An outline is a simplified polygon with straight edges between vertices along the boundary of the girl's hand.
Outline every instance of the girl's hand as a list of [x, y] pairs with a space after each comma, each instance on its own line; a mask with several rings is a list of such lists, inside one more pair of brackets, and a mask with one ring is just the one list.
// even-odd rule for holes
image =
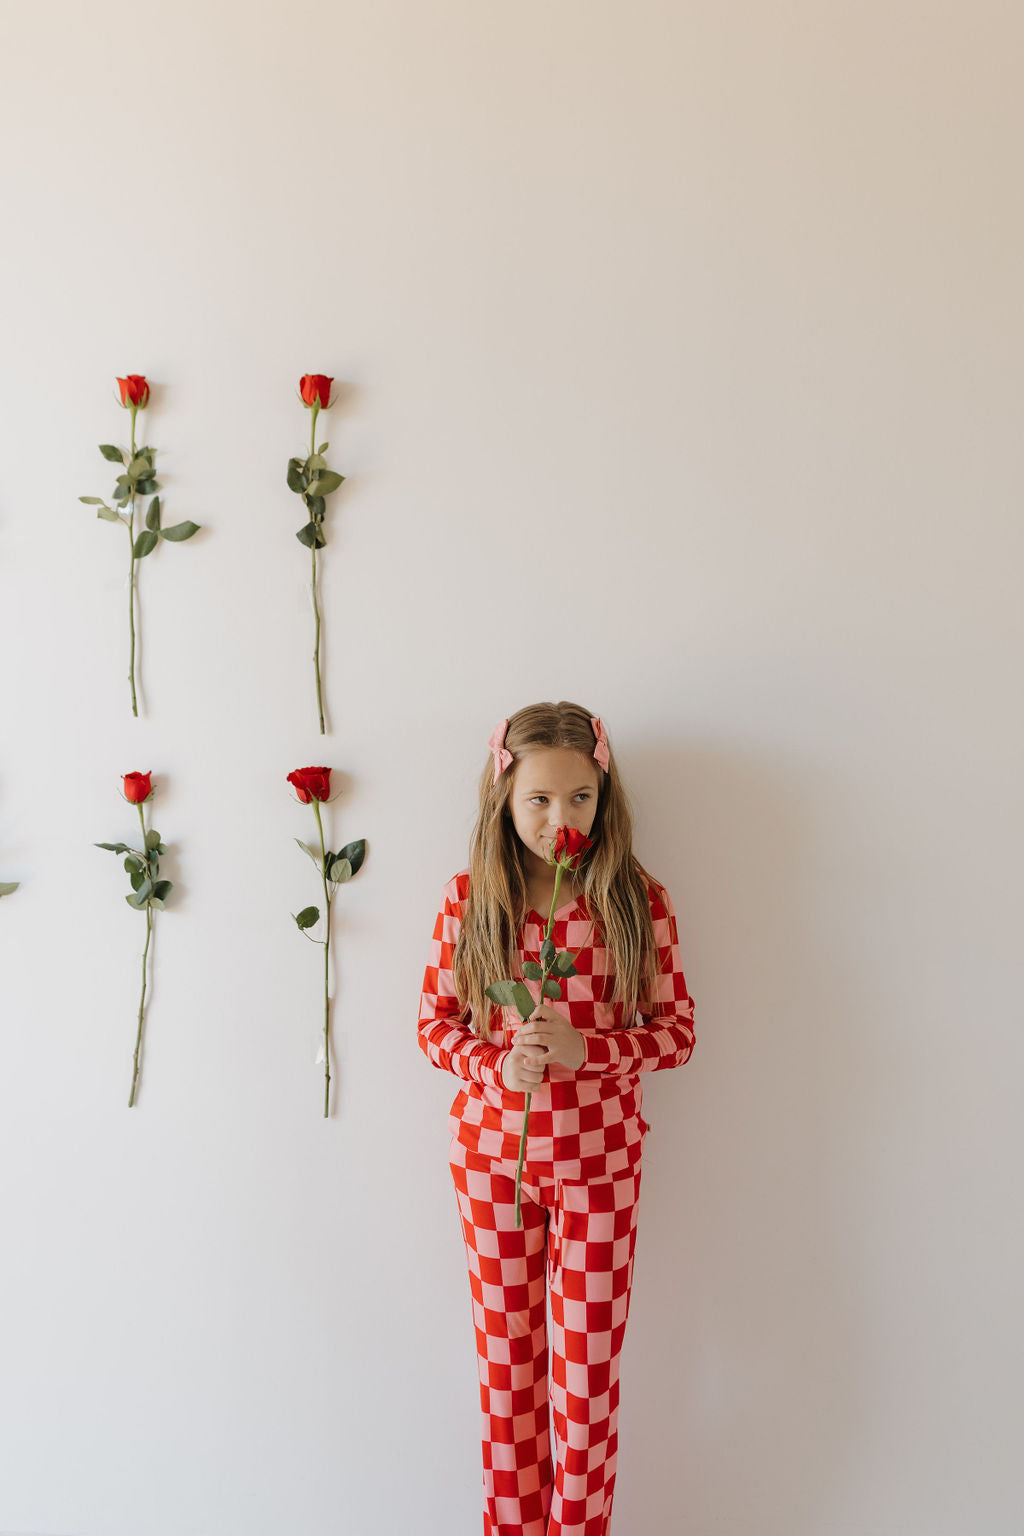
[[516, 1036], [516, 1046], [542, 1047], [544, 1053], [541, 1059], [547, 1064], [559, 1064], [575, 1072], [583, 1065], [585, 1058], [585, 1044], [583, 1035], [575, 1029], [564, 1015], [545, 1004], [541, 1004], [526, 1022], [519, 1027]]
[[501, 1066], [501, 1077], [503, 1086], [511, 1091], [522, 1093], [532, 1093], [542, 1084], [545, 1074], [545, 1059], [544, 1052], [534, 1046], [522, 1045], [518, 1039]]

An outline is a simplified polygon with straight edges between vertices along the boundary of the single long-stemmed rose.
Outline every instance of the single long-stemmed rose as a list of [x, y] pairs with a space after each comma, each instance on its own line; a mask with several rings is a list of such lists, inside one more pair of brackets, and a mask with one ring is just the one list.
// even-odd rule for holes
[[[576, 870], [585, 851], [592, 846], [591, 840], [577, 830], [564, 826], [559, 829], [547, 856], [547, 862], [555, 867], [555, 881], [549, 913], [540, 950], [540, 961], [526, 961], [523, 967], [524, 977], [541, 983], [536, 1003], [524, 982], [505, 979], [486, 987], [486, 996], [499, 1006], [514, 1006], [524, 1023], [545, 998], [561, 999], [561, 982], [577, 973], [574, 954], [557, 950], [551, 937], [563, 874]], [[515, 1182], [515, 1226], [521, 1229], [521, 1183], [527, 1140], [532, 1093], [526, 1092]]]
[[147, 986], [147, 967], [153, 924], [153, 910], [162, 910], [173, 887], [171, 881], [159, 878], [159, 858], [168, 851], [156, 829], [146, 830], [144, 808], [155, 792], [151, 772], [133, 772], [123, 776], [123, 797], [137, 808], [143, 844], [138, 850], [122, 842], [96, 844], [100, 848], [125, 856], [124, 867], [129, 875], [132, 891], [124, 900], [135, 910], [144, 910], [146, 914], [146, 938], [142, 961], [141, 993], [138, 1014], [129, 1107], [134, 1107], [139, 1076]]
[[330, 1090], [330, 979], [331, 903], [336, 885], [347, 883], [358, 871], [365, 860], [366, 840], [362, 839], [347, 844], [334, 854], [326, 848], [320, 805], [330, 798], [330, 767], [317, 766], [294, 770], [286, 776], [301, 803], [312, 805], [318, 834], [319, 856], [314, 848], [297, 838], [295, 840], [317, 867], [321, 876], [324, 905], [324, 939], [316, 940], [307, 932], [321, 919], [318, 906], [308, 906], [293, 916], [298, 928], [310, 942], [322, 944], [324, 999], [322, 1050], [324, 1065], [324, 1118], [329, 1116]]
[[290, 489], [301, 496], [308, 514], [308, 522], [295, 534], [299, 541], [311, 550], [312, 566], [312, 594], [315, 622], [313, 659], [320, 734], [325, 734], [320, 661], [321, 613], [319, 604], [317, 550], [325, 546], [324, 521], [326, 510], [326, 498], [340, 487], [346, 477], [328, 469], [324, 456], [330, 444], [326, 442], [316, 445], [316, 425], [320, 410], [330, 408], [333, 377], [307, 373], [300, 381], [299, 391], [304, 406], [311, 412], [309, 453], [305, 459], [295, 457], [288, 459], [287, 482]]
[[[118, 379], [121, 405], [131, 413], [131, 448], [126, 450], [112, 444], [99, 444], [103, 458], [121, 467], [111, 498], [113, 507], [97, 496], [80, 496], [79, 501], [97, 507], [97, 518], [123, 524], [127, 528], [130, 548], [129, 591], [130, 664], [129, 677], [133, 715], [138, 716], [135, 661], [136, 643], [135, 611], [137, 562], [152, 552], [160, 538], [181, 543], [198, 531], [199, 525], [189, 520], [164, 528], [161, 523], [161, 504], [155, 470], [155, 449], [148, 446], [136, 447], [136, 416], [149, 404], [150, 388], [144, 375], [129, 375]], [[152, 496], [145, 518], [145, 527], [136, 535], [135, 513], [142, 510], [138, 498]]]

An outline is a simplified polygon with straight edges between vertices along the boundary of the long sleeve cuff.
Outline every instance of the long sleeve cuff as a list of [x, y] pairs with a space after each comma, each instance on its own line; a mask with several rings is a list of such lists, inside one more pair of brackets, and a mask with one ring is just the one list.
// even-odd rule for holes
[[501, 1067], [508, 1052], [503, 1047], [478, 1039], [473, 1032], [458, 1024], [439, 1021], [431, 1024], [425, 1020], [420, 1026], [419, 1043], [432, 1064], [466, 1081], [473, 1081], [483, 1086], [502, 1088]]
[[585, 1060], [578, 1072], [586, 1074], [632, 1075], [642, 1072], [674, 1068], [686, 1062], [692, 1052], [694, 1041], [693, 1030], [683, 1022], [656, 1019], [648, 1023], [629, 1028], [604, 1031], [582, 1031], [585, 1048]]

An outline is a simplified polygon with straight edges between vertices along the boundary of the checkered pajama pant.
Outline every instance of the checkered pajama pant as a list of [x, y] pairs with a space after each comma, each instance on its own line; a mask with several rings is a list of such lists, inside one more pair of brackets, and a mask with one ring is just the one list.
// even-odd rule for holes
[[[453, 1140], [451, 1162], [466, 1245], [479, 1361], [483, 1423], [484, 1536], [608, 1536], [616, 1467], [619, 1360], [630, 1299], [641, 1163], [621, 1172], [585, 1183], [556, 1182], [550, 1169], [524, 1167], [522, 1186], [522, 1229], [515, 1230], [514, 1199], [515, 1164], [483, 1158]], [[549, 1381], [545, 1271], [550, 1294], [553, 1332]], [[549, 1391], [555, 1446], [554, 1469], [549, 1440]]]

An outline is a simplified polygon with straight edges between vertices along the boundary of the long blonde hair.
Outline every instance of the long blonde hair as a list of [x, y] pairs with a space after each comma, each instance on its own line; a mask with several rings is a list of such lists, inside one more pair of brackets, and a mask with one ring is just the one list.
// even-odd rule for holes
[[[592, 759], [595, 743], [590, 710], [566, 701], [527, 706], [510, 715], [504, 743], [515, 762], [494, 781], [493, 759], [489, 758], [480, 778], [478, 815], [470, 843], [469, 892], [452, 965], [458, 998], [471, 1013], [474, 1031], [486, 1039], [492, 1007], [484, 990], [493, 981], [521, 976], [518, 937], [527, 909], [527, 890], [521, 846], [509, 805], [516, 766], [522, 754], [537, 748], [568, 748]], [[598, 780], [598, 805], [590, 835], [594, 846], [583, 856], [577, 876], [595, 930], [610, 953], [615, 979], [610, 1005], [623, 1004], [628, 1023], [643, 999], [651, 995], [658, 964], [648, 894], [648, 883], [655, 884], [632, 853], [632, 816], [612, 753], [607, 772], [595, 764]]]

